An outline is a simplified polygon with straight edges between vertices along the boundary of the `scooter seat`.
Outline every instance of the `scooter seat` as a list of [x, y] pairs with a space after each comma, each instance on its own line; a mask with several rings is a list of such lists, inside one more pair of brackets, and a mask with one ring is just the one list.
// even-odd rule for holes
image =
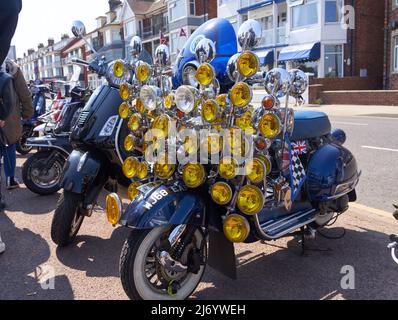
[[325, 113], [317, 111], [296, 111], [294, 116], [295, 120], [294, 129], [292, 135], [291, 140], [295, 141], [300, 140], [304, 140], [323, 136], [329, 134], [331, 131], [331, 124], [328, 117]]

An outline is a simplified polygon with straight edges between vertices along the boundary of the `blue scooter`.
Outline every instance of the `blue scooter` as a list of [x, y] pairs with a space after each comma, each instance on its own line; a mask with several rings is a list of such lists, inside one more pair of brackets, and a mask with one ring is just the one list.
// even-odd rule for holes
[[[122, 214], [118, 223], [132, 229], [131, 236], [125, 241], [120, 260], [120, 270], [122, 285], [127, 295], [132, 299], [187, 299], [200, 283], [206, 264], [232, 278], [236, 278], [236, 261], [234, 244], [224, 236], [223, 223], [227, 210], [225, 206], [216, 205], [211, 199], [208, 184], [190, 191], [179, 180], [166, 183], [156, 181], [139, 187], [140, 195], [127, 208]], [[290, 138], [292, 142], [302, 142], [307, 148], [299, 157], [308, 177], [291, 206], [265, 207], [259, 214], [247, 216], [249, 235], [244, 242], [269, 241], [296, 234], [302, 235], [304, 249], [304, 240], [315, 235], [316, 230], [325, 226], [348, 209], [350, 202], [356, 201], [356, 188], [360, 175], [355, 158], [349, 150], [344, 147], [346, 136], [342, 130], [332, 131], [331, 124], [327, 115], [321, 112], [309, 111], [301, 111], [294, 114], [294, 128]], [[175, 68], [174, 77], [174, 86], [181, 85], [185, 67], [191, 63], [190, 56], [196, 38], [209, 37], [218, 44], [217, 58], [212, 63], [221, 86], [228, 87], [228, 80], [225, 74], [227, 57], [233, 55], [236, 48], [236, 38], [231, 25], [224, 19], [215, 19], [199, 28], [185, 46]], [[278, 173], [270, 172], [271, 176]]]

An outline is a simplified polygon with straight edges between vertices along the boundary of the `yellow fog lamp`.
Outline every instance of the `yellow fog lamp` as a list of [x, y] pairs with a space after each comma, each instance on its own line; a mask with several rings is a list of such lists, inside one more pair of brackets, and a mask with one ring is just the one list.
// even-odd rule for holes
[[272, 167], [272, 163], [269, 157], [264, 155], [258, 155], [260, 154], [256, 155], [256, 158], [261, 160], [262, 161], [264, 165], [266, 170], [265, 169], [265, 174], [268, 175], [271, 173]]
[[119, 197], [116, 193], [113, 193], [106, 196], [106, 211], [107, 219], [110, 224], [114, 226], [117, 224], [121, 216], [122, 210], [122, 203]]
[[124, 162], [122, 167], [124, 175], [128, 178], [130, 179], [134, 177], [136, 174], [139, 166], [139, 162], [136, 158], [132, 157], [128, 157]]
[[206, 178], [204, 166], [200, 164], [188, 164], [184, 166], [182, 174], [183, 180], [185, 184], [188, 188], [196, 188], [203, 184], [204, 183]]
[[141, 115], [137, 113], [134, 113], [130, 118], [128, 124], [128, 128], [132, 131], [136, 131], [140, 129], [141, 123]]
[[186, 137], [183, 146], [185, 154], [186, 153], [189, 155], [191, 155], [197, 152], [198, 146], [197, 141], [195, 141], [195, 139], [191, 137]]
[[264, 115], [260, 120], [259, 125], [258, 123], [258, 128], [263, 136], [266, 138], [272, 139], [276, 137], [281, 133], [282, 127], [281, 121], [277, 115], [272, 113], [271, 113]]
[[227, 104], [228, 96], [227, 94], [221, 94], [216, 97], [216, 101], [219, 106], [221, 110], [225, 110], [224, 109]]
[[222, 178], [229, 180], [234, 178], [237, 176], [238, 166], [238, 165], [235, 159], [229, 157], [225, 157], [220, 161], [219, 168], [219, 173]]
[[204, 121], [211, 123], [215, 122], [218, 119], [219, 115], [219, 107], [216, 101], [214, 100], [207, 100], [202, 106], [201, 114]]
[[239, 108], [242, 108], [246, 106], [251, 102], [252, 98], [252, 90], [249, 85], [243, 82], [239, 82], [233, 86], [230, 92], [230, 99], [233, 105]]
[[126, 71], [125, 62], [122, 60], [117, 60], [113, 65], [113, 72], [114, 76], [118, 78], [122, 78]]
[[213, 81], [215, 78], [215, 71], [213, 67], [208, 63], [202, 63], [198, 68], [196, 72], [195, 78], [201, 85], [206, 86], [210, 85]]
[[168, 115], [163, 114], [155, 118], [155, 119], [152, 124], [151, 128], [154, 130], [158, 130], [157, 137], [160, 138], [167, 138], [169, 134], [170, 119]]
[[164, 156], [159, 156], [159, 159], [155, 162], [154, 169], [154, 173], [157, 178], [164, 180], [169, 179], [174, 173], [177, 165], [168, 163], [168, 156], [166, 155], [162, 155]]
[[145, 114], [146, 110], [140, 98], [137, 98], [135, 101], [135, 107], [136, 111], [140, 113], [141, 114]]
[[234, 243], [240, 243], [245, 241], [249, 235], [250, 231], [250, 226], [246, 218], [242, 217], [241, 215], [235, 214], [231, 214], [224, 220], [223, 224], [223, 228], [224, 234], [228, 240]]
[[251, 183], [258, 184], [264, 181], [264, 179], [266, 175], [266, 169], [265, 165], [260, 159], [256, 158], [250, 160], [246, 163], [245, 172], [248, 179]]
[[204, 143], [203, 147], [204, 147], [205, 152], [207, 152], [209, 154], [217, 154], [221, 151], [222, 147], [223, 140], [219, 133], [209, 133], [207, 136], [207, 143]]
[[174, 95], [171, 93], [167, 95], [164, 99], [164, 105], [167, 109], [171, 109], [174, 103]]
[[132, 201], [134, 201], [140, 193], [141, 192], [137, 189], [142, 185], [138, 182], [132, 182], [128, 188], [128, 198]]
[[122, 83], [119, 88], [119, 94], [122, 100], [128, 100], [131, 96], [131, 90], [130, 86], [126, 83]]
[[124, 140], [124, 149], [129, 152], [133, 150], [135, 146], [135, 137], [131, 134], [130, 134], [126, 136]]
[[141, 82], [147, 82], [151, 75], [151, 68], [149, 64], [145, 62], [141, 61], [139, 61], [136, 65], [135, 71], [135, 75], [138, 81], [139, 80]]
[[241, 129], [248, 132], [249, 133], [253, 134], [255, 131], [253, 127], [252, 126], [252, 112], [253, 111], [249, 110], [240, 117], [235, 120], [236, 125]]
[[244, 52], [239, 56], [237, 60], [237, 65], [238, 71], [243, 77], [248, 78], [254, 76], [257, 72], [259, 68], [259, 59], [254, 53], [247, 51], [245, 52]]
[[148, 176], [149, 168], [147, 163], [145, 162], [141, 162], [138, 167], [137, 172], [136, 174], [138, 178], [142, 180], [146, 178]]
[[248, 215], [254, 215], [260, 212], [264, 205], [264, 197], [260, 189], [253, 185], [246, 185], [239, 190], [237, 197], [237, 205], [241, 212]]
[[226, 183], [224, 182], [218, 182], [214, 184], [213, 184], [210, 191], [211, 196], [214, 202], [220, 205], [224, 205], [228, 204], [231, 200], [233, 195], [231, 187]]
[[123, 119], [129, 118], [128, 117], [130, 113], [130, 109], [129, 106], [127, 102], [123, 102], [119, 107], [119, 116]]

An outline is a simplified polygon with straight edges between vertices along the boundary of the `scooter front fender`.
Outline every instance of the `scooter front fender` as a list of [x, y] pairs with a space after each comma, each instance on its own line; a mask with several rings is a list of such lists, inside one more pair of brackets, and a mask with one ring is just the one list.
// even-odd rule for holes
[[193, 193], [189, 192], [182, 187], [170, 187], [155, 183], [143, 186], [145, 189], [137, 199], [129, 205], [122, 215], [120, 222], [123, 225], [135, 229], [150, 229], [167, 225], [173, 225], [188, 224], [200, 226], [205, 226], [205, 203], [201, 197]]

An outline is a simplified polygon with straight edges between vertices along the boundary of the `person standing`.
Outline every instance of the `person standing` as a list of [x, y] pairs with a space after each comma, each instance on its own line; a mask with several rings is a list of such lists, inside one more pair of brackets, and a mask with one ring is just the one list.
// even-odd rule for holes
[[[8, 53], [12, 38], [15, 32], [18, 21], [19, 13], [22, 8], [22, 0], [1, 0], [0, 3], [0, 66], [2, 65]], [[4, 126], [6, 118], [9, 116], [10, 110], [12, 106], [5, 106], [4, 110], [0, 110], [0, 128]], [[1, 238], [0, 234], [0, 254], [5, 251], [5, 245]], [[4, 208], [4, 204], [0, 201], [0, 210]], [[1, 190], [1, 183], [0, 185], [0, 192]], [[1, 77], [4, 79], [7, 77]], [[4, 98], [0, 96], [1, 99]]]
[[15, 178], [16, 158], [16, 145], [22, 134], [21, 118], [27, 120], [33, 116], [34, 112], [32, 104], [31, 95], [22, 72], [18, 65], [11, 60], [7, 59], [5, 63], [7, 73], [12, 76], [16, 95], [16, 101], [9, 115], [5, 121], [5, 125], [2, 129], [3, 135], [6, 145], [0, 145], [0, 155], [3, 155], [4, 168], [6, 179], [6, 186], [8, 190], [18, 188], [19, 184]]

